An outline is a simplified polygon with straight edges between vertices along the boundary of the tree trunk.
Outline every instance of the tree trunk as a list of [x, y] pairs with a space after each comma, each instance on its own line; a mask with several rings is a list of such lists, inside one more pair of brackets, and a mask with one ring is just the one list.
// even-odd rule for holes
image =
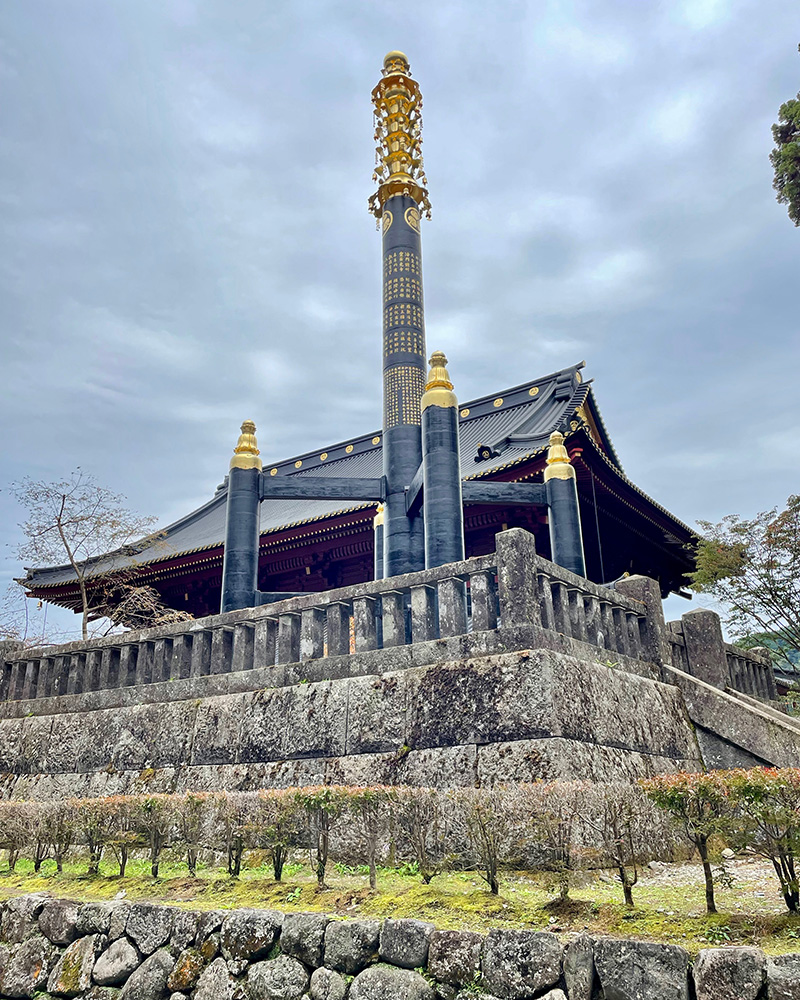
[[632, 892], [632, 885], [626, 869], [624, 865], [620, 865], [618, 869], [623, 889], [625, 905], [630, 908], [634, 907]]
[[710, 863], [708, 857], [707, 842], [707, 838], [704, 837], [697, 840], [698, 851], [700, 855], [704, 873], [707, 914], [717, 914], [717, 909], [715, 903], [713, 875]]

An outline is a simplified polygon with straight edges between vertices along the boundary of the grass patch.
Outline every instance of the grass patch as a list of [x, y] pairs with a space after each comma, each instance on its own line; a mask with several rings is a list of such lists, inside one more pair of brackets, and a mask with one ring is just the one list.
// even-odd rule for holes
[[328, 889], [318, 893], [312, 867], [298, 856], [285, 866], [284, 881], [276, 883], [266, 859], [255, 856], [236, 879], [214, 864], [199, 864], [197, 878], [188, 877], [181, 860], [167, 855], [161, 865], [161, 877], [152, 879], [146, 859], [131, 858], [124, 879], [115, 874], [115, 865], [103, 862], [98, 876], [85, 875], [86, 863], [81, 857], [66, 863], [62, 875], [48, 859], [37, 874], [28, 860], [19, 860], [16, 871], [0, 870], [0, 898], [40, 891], [84, 901], [123, 897], [133, 901], [152, 901], [199, 909], [274, 908], [287, 912], [318, 911], [343, 916], [412, 917], [431, 921], [442, 929], [466, 929], [484, 932], [495, 927], [546, 929], [562, 932], [584, 930], [595, 935], [609, 935], [680, 944], [694, 953], [701, 948], [732, 944], [754, 944], [773, 954], [800, 951], [800, 917], [787, 913], [769, 865], [755, 858], [741, 858], [726, 866], [732, 883], [718, 887], [718, 916], [708, 917], [704, 911], [704, 894], [700, 867], [692, 863], [661, 866], [657, 872], [646, 872], [634, 890], [635, 909], [624, 907], [621, 888], [609, 872], [578, 873], [567, 903], [559, 902], [553, 877], [541, 872], [509, 872], [502, 875], [500, 895], [492, 896], [475, 872], [448, 872], [425, 886], [411, 866], [379, 869], [377, 892], [370, 891], [364, 868], [338, 864], [329, 866]]

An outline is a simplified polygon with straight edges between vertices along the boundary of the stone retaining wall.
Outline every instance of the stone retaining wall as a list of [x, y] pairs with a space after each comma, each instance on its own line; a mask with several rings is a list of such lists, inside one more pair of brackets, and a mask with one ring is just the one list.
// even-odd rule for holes
[[492, 930], [486, 935], [463, 931], [443, 931], [418, 920], [336, 920], [320, 913], [284, 914], [272, 910], [196, 911], [121, 901], [80, 904], [39, 894], [14, 898], [0, 906], [0, 998], [78, 997], [96, 1000], [379, 1000], [574, 1000], [800, 1000], [800, 953], [770, 959], [756, 947], [703, 949], [693, 963], [687, 951], [676, 946], [576, 935], [563, 940], [553, 933], [524, 930]]

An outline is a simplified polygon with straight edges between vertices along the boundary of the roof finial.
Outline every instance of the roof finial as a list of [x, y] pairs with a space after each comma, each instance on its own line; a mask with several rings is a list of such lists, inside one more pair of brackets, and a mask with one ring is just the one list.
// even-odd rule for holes
[[255, 434], [256, 427], [253, 421], [245, 420], [241, 426], [241, 432], [230, 463], [230, 468], [255, 469], [262, 470], [262, 464]]
[[421, 411], [432, 405], [444, 407], [457, 406], [457, 400], [447, 368], [448, 360], [442, 351], [434, 351], [429, 360], [430, 370], [421, 402]]
[[575, 468], [570, 464], [570, 458], [564, 443], [564, 435], [558, 431], [554, 431], [550, 436], [547, 458], [547, 466], [544, 473], [544, 481], [546, 482], [551, 479], [576, 479]]
[[386, 55], [380, 80], [372, 92], [374, 111], [376, 150], [376, 167], [372, 179], [378, 183], [378, 191], [369, 198], [369, 210], [380, 220], [385, 202], [394, 195], [407, 195], [417, 203], [420, 212], [430, 219], [430, 208], [421, 150], [422, 136], [422, 97], [418, 85], [411, 77], [409, 61], [403, 52], [393, 51]]

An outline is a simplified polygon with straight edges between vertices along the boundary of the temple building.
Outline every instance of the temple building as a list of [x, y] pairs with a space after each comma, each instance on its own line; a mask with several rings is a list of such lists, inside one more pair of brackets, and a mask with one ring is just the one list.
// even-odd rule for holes
[[[381, 230], [383, 299], [383, 428], [272, 463], [262, 463], [251, 422], [246, 422], [228, 476], [209, 502], [167, 527], [156, 542], [99, 557], [86, 575], [88, 585], [117, 570], [135, 566], [138, 582], [154, 587], [167, 605], [198, 617], [266, 602], [293, 593], [324, 590], [425, 569], [494, 551], [496, 533], [510, 527], [523, 527], [534, 534], [538, 551], [562, 566], [601, 584], [630, 573], [657, 579], [663, 595], [679, 590], [692, 567], [691, 530], [637, 487], [626, 476], [600, 416], [592, 385], [581, 376], [584, 362], [459, 405], [442, 354], [435, 351], [427, 371], [421, 248], [421, 218], [431, 216], [420, 147], [422, 98], [403, 52], [387, 54], [380, 80], [372, 92], [375, 121], [377, 189], [368, 202]], [[70, 566], [29, 569], [23, 583], [29, 595], [75, 610], [81, 605], [78, 584]]]
[[[680, 589], [693, 564], [690, 548], [694, 532], [628, 480], [601, 418], [592, 384], [582, 378], [582, 364], [462, 404], [458, 412], [463, 480], [506, 482], [541, 482], [550, 432], [561, 429], [577, 478], [588, 578], [596, 582], [610, 582], [626, 573], [647, 575], [659, 581], [663, 595]], [[265, 500], [261, 505], [258, 583], [262, 591], [320, 591], [373, 578], [375, 504], [311, 500]], [[136, 561], [142, 581], [155, 587], [168, 605], [202, 616], [219, 611], [227, 494], [224, 483], [209, 502], [167, 527], [164, 537], [135, 555], [114, 552], [98, 560], [95, 576]], [[264, 465], [265, 472], [274, 476], [376, 477], [382, 474], [382, 434], [380, 430]], [[523, 526], [535, 534], [538, 551], [549, 558], [550, 548], [545, 509], [529, 506], [513, 507], [465, 503], [465, 545], [467, 558], [493, 551], [495, 534], [506, 527]], [[78, 584], [69, 566], [29, 569], [24, 582], [29, 595], [66, 607], [79, 608]]]

